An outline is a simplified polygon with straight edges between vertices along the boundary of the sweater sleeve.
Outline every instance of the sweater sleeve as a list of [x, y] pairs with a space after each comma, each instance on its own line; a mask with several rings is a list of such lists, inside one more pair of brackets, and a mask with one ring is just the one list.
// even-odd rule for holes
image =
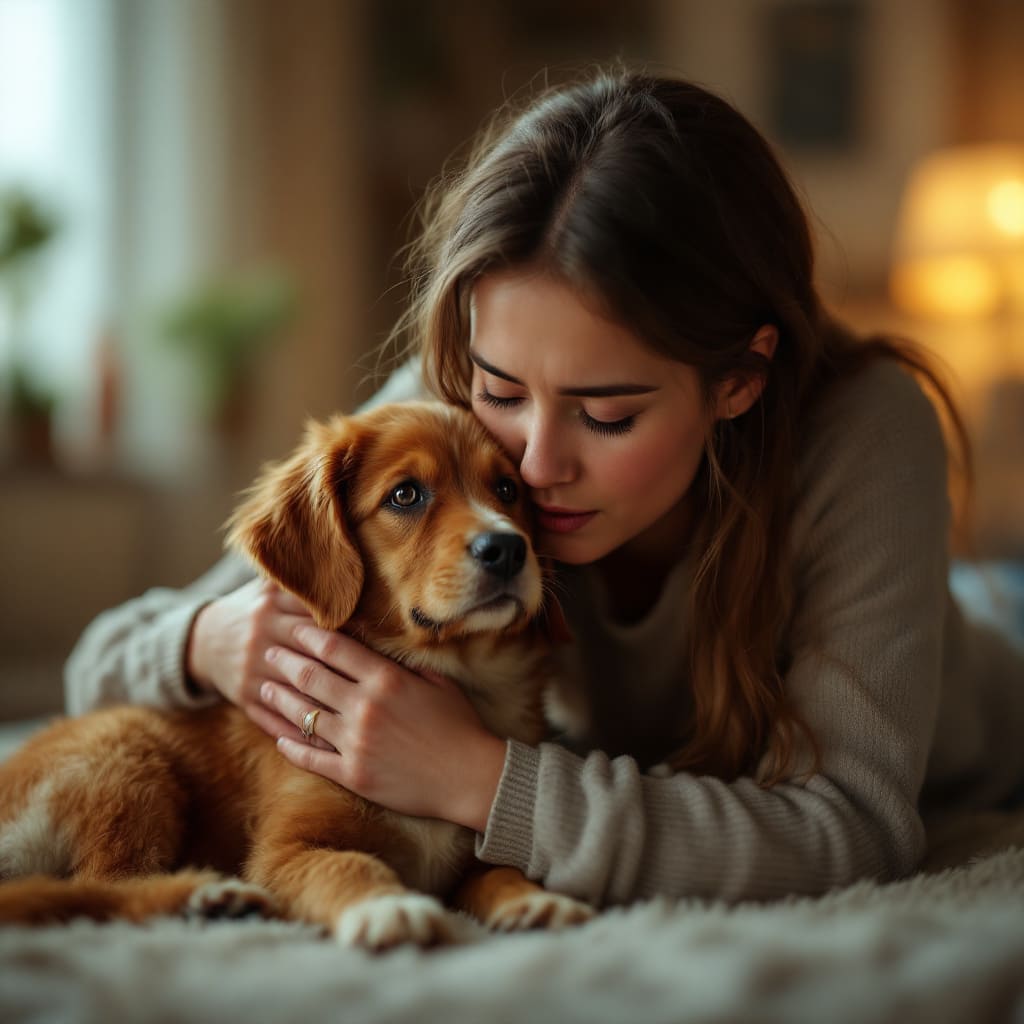
[[[185, 652], [193, 621], [204, 605], [251, 580], [256, 572], [240, 558], [230, 553], [200, 578], [183, 589], [155, 588], [99, 615], [85, 630], [70, 654], [64, 670], [65, 707], [71, 715], [117, 703], [134, 703], [165, 707], [193, 707], [214, 703], [218, 698], [215, 694], [198, 693], [186, 680]], [[390, 401], [406, 401], [424, 396], [418, 359], [411, 359], [393, 372], [382, 388], [361, 407], [359, 412]]]
[[788, 642], [793, 657], [785, 682], [792, 701], [822, 746], [822, 770], [765, 789], [748, 777], [728, 783], [683, 772], [666, 779], [646, 777], [630, 756], [611, 758], [597, 750], [582, 758], [550, 743], [534, 749], [512, 741], [485, 833], [477, 842], [480, 859], [517, 866], [530, 877], [599, 906], [652, 897], [711, 897], [734, 901], [820, 893], [865, 877], [894, 878], [915, 869], [925, 844], [917, 804], [937, 711], [941, 672], [943, 615], [946, 601], [948, 510], [944, 443], [935, 412], [914, 381], [888, 363], [866, 371], [827, 403], [802, 458], [791, 535], [798, 594]]
[[184, 662], [187, 641], [194, 618], [207, 603], [235, 589], [254, 577], [254, 570], [238, 556], [228, 554], [199, 579], [184, 589], [154, 588], [121, 605], [105, 611], [89, 624], [73, 649], [64, 668], [65, 707], [71, 715], [118, 703], [133, 703], [164, 707], [204, 706], [218, 700], [215, 694], [199, 693], [187, 681]]

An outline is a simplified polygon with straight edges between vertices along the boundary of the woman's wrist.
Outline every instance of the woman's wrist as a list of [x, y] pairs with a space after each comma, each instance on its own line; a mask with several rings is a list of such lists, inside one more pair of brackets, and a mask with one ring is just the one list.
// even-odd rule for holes
[[482, 734], [480, 746], [465, 777], [471, 784], [460, 783], [461, 802], [456, 814], [451, 820], [484, 834], [492, 806], [496, 797], [504, 766], [508, 746], [507, 742], [488, 732]]
[[216, 687], [206, 667], [204, 655], [206, 650], [205, 637], [210, 615], [211, 604], [207, 603], [201, 607], [194, 617], [187, 637], [184, 663], [186, 686], [198, 695], [215, 692]]

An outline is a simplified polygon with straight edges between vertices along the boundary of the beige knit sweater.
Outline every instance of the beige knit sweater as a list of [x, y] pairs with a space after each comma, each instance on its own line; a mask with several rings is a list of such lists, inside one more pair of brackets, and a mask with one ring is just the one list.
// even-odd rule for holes
[[[932, 804], [990, 808], [1024, 784], [1024, 655], [994, 633], [965, 620], [948, 590], [948, 509], [943, 441], [935, 412], [914, 381], [893, 365], [881, 362], [835, 390], [805, 434], [792, 532], [796, 558], [797, 607], [787, 644], [794, 658], [786, 679], [788, 691], [822, 747], [823, 770], [809, 779], [762, 789], [750, 778], [730, 783], [684, 773], [657, 779], [644, 771], [669, 751], [686, 710], [684, 602], [689, 566], [675, 567], [645, 620], [623, 627], [611, 619], [600, 583], [587, 567], [565, 568], [566, 610], [576, 641], [565, 653], [563, 702], [575, 710], [575, 738], [531, 748], [512, 741], [478, 856], [489, 863], [515, 865], [550, 887], [604, 906], [656, 895], [716, 897], [731, 901], [820, 892], [866, 877], [893, 878], [914, 870], [925, 850], [921, 811]], [[157, 589], [103, 614], [85, 631], [66, 667], [67, 706], [73, 714], [120, 700], [181, 707], [196, 703], [183, 678], [183, 654], [191, 622], [201, 605], [252, 578], [251, 568], [228, 556], [197, 582], [180, 591]], [[414, 365], [398, 372], [375, 402], [412, 397], [420, 388]]]

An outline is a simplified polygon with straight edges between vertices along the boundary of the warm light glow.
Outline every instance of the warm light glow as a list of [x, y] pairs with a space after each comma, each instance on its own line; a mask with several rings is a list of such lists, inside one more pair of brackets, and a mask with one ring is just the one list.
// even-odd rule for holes
[[993, 186], [988, 196], [988, 212], [997, 229], [1011, 236], [1024, 236], [1024, 179], [1006, 179]]
[[990, 314], [997, 309], [1000, 299], [1000, 285], [998, 277], [990, 263], [982, 258], [963, 256], [905, 262], [894, 268], [891, 281], [893, 298], [901, 308], [917, 315], [928, 316], [981, 316]]
[[900, 307], [917, 315], [946, 317], [990, 315], [1002, 308], [1017, 306], [1021, 298], [1020, 269], [1024, 259], [1024, 146], [988, 144], [947, 149], [930, 155], [914, 168], [904, 193], [895, 243], [890, 283], [893, 299]]

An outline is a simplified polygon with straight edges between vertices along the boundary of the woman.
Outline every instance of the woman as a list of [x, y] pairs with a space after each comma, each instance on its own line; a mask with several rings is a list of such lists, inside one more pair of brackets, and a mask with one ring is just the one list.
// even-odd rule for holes
[[[604, 905], [658, 894], [739, 899], [819, 892], [864, 877], [893, 878], [914, 870], [926, 849], [921, 810], [932, 799], [984, 807], [1005, 801], [1024, 778], [1024, 665], [1008, 645], [964, 621], [948, 591], [947, 453], [937, 415], [908, 370], [929, 381], [959, 429], [955, 412], [921, 355], [887, 340], [856, 341], [827, 316], [815, 292], [807, 218], [766, 142], [729, 104], [688, 83], [620, 72], [555, 91], [483, 141], [464, 172], [436, 193], [414, 260], [415, 301], [401, 327], [422, 357], [399, 372], [380, 398], [411, 396], [423, 387], [473, 410], [517, 461], [539, 511], [539, 547], [558, 562], [561, 602], [573, 633], [557, 704], [585, 727], [574, 747], [552, 742], [532, 748], [488, 735], [455, 688], [440, 679], [425, 680], [346, 639], [312, 629], [301, 605], [228, 559], [183, 592], [154, 591], [99, 618], [81, 640], [67, 667], [68, 705], [76, 711], [118, 699], [189, 705], [218, 696], [235, 702], [279, 741], [283, 756], [397, 810], [455, 821], [478, 830], [480, 859], [521, 868], [550, 887]], [[313, 698], [329, 708], [316, 722], [320, 742], [303, 743], [298, 728]]]

